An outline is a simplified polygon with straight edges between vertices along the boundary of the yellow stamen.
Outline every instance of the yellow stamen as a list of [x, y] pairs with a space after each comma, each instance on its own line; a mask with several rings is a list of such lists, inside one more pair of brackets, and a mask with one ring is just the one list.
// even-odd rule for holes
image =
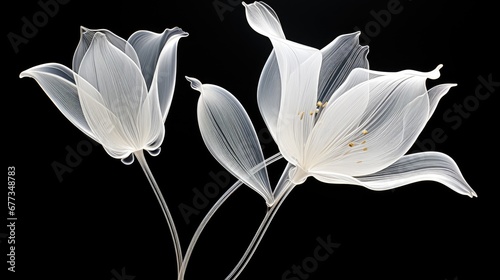
[[353, 142], [351, 142], [347, 145], [350, 147], [354, 147], [355, 145], [355, 143]]
[[324, 104], [320, 101], [318, 101], [316, 105], [319, 107], [320, 107]]
[[369, 149], [367, 148], [366, 147], [361, 150], [366, 151]]
[[362, 132], [363, 135], [366, 135], [368, 132], [365, 128]]

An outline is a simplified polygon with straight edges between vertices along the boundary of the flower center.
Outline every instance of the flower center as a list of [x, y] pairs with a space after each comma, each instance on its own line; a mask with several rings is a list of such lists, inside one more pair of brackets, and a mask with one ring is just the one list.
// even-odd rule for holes
[[[317, 101], [316, 106], [316, 108], [308, 113], [311, 116], [317, 116], [327, 104], [328, 102]], [[299, 113], [298, 111], [298, 115], [301, 121], [302, 119], [303, 121], [304, 115], [307, 113], [304, 111], [300, 111]]]
[[290, 179], [291, 182], [296, 185], [299, 185], [305, 182], [305, 181], [309, 175], [305, 170], [298, 166], [296, 166], [291, 170], [289, 175]]
[[[349, 148], [350, 148], [344, 155], [350, 154], [356, 152], [362, 151], [364, 152], [368, 151], [368, 149], [365, 144], [368, 142], [365, 140], [364, 140], [360, 142], [358, 141], [352, 141], [348, 143]], [[364, 129], [360, 133], [364, 136], [368, 134], [368, 130]], [[358, 164], [364, 162], [361, 160], [359, 160], [355, 162], [358, 163]]]

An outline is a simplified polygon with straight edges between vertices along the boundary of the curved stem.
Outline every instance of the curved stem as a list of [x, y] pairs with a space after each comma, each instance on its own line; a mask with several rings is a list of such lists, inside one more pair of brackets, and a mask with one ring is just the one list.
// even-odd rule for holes
[[[202, 232], [209, 221], [215, 213], [220, 207], [227, 199], [231, 195], [244, 183], [239, 180], [233, 184], [219, 199], [212, 207], [199, 225], [192, 238], [188, 247], [185, 255], [184, 260], [179, 271], [178, 280], [183, 280], [185, 275], [186, 269], [195, 246]], [[267, 160], [253, 168], [250, 173], [252, 174], [282, 158], [282, 154], [278, 153], [267, 159]]]
[[191, 256], [195, 246], [203, 230], [207, 224], [214, 214], [227, 199], [234, 192], [242, 185], [242, 181], [238, 181], [232, 185], [221, 197], [213, 206], [206, 215], [198, 227], [192, 238], [185, 255], [184, 260], [182, 264], [179, 272], [178, 279], [180, 280], [184, 279], [185, 273]]
[[236, 279], [241, 273], [244, 269], [252, 257], [260, 243], [266, 232], [270, 224], [278, 210], [288, 195], [292, 190], [295, 185], [288, 180], [286, 180], [286, 186], [282, 195], [278, 199], [272, 206], [268, 207], [266, 214], [262, 220], [261, 224], [244, 254], [238, 263], [228, 276], [224, 279], [229, 280]]
[[180, 271], [181, 265], [183, 261], [182, 256], [182, 252], [178, 235], [173, 218], [169, 210], [165, 200], [147, 163], [142, 150], [134, 153], [146, 176], [151, 185], [152, 188], [165, 216], [173, 241], [176, 255], [177, 263], [177, 271]]

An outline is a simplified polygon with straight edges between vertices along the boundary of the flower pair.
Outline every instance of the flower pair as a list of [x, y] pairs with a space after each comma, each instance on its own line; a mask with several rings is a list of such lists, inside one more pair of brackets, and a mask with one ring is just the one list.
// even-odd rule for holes
[[[303, 184], [309, 176], [326, 183], [359, 185], [374, 190], [386, 190], [424, 180], [438, 181], [456, 192], [473, 197], [477, 195], [464, 179], [453, 159], [443, 153], [425, 152], [406, 155], [432, 115], [439, 101], [455, 84], [442, 84], [427, 90], [426, 79], [438, 79], [440, 66], [429, 72], [406, 70], [392, 73], [369, 70], [368, 47], [359, 45], [359, 33], [341, 35], [324, 48], [318, 49], [291, 41], [286, 38], [276, 13], [264, 2], [256, 2], [245, 6], [248, 23], [257, 32], [269, 38], [274, 47], [261, 73], [257, 91], [258, 105], [263, 118], [282, 155], [289, 164], [276, 188], [271, 187], [262, 150], [250, 118], [237, 99], [222, 87], [202, 83], [196, 79], [187, 77], [194, 89], [201, 92], [198, 107], [199, 127], [205, 144], [215, 158], [238, 179], [263, 197], [268, 207], [268, 212], [251, 245], [228, 279], [239, 274], [250, 258], [278, 208], [294, 186]], [[189, 247], [184, 260], [173, 220], [159, 188], [141, 152], [146, 149], [151, 155], [158, 155], [165, 134], [164, 123], [171, 103], [175, 85], [177, 46], [179, 39], [188, 35], [179, 28], [169, 29], [160, 34], [147, 31], [137, 31], [126, 41], [106, 29], [95, 30], [82, 28], [80, 41], [74, 55], [72, 69], [57, 63], [42, 64], [22, 72], [21, 77], [33, 77], [61, 112], [85, 134], [102, 145], [109, 155], [129, 165], [137, 157], [159, 201], [168, 223], [175, 245], [179, 277], [182, 278], [193, 246]]]
[[[474, 192], [466, 183], [452, 159], [443, 154], [431, 152], [405, 155], [431, 116], [439, 100], [455, 84], [442, 84], [427, 90], [424, 80], [438, 78], [440, 66], [428, 73], [409, 70], [392, 73], [368, 70], [368, 47], [358, 45], [358, 33], [342, 35], [320, 50], [287, 40], [276, 13], [262, 1], [245, 6], [248, 22], [255, 31], [269, 38], [274, 48], [265, 65], [260, 78], [257, 93], [259, 108], [272, 136], [285, 159], [294, 166], [289, 179], [296, 184], [311, 176], [323, 182], [361, 185], [374, 190], [383, 190], [422, 180], [436, 180], [460, 193], [475, 196]], [[22, 72], [20, 77], [33, 77], [59, 109], [71, 122], [92, 139], [102, 144], [109, 155], [130, 164], [133, 160], [133, 153], [142, 149], [157, 155], [165, 134], [164, 123], [172, 100], [176, 75], [176, 55], [178, 40], [188, 34], [178, 28], [168, 29], [161, 34], [138, 30], [127, 41], [107, 30], [94, 30], [82, 28], [80, 41], [74, 55], [72, 69], [57, 63], [42, 64]], [[251, 176], [240, 175], [263, 161], [262, 152], [250, 125], [236, 129], [226, 126], [223, 121], [243, 115], [244, 109], [240, 106], [218, 107], [217, 102], [237, 103], [227, 91], [206, 86], [219, 95], [203, 94], [207, 110], [217, 107], [221, 112], [222, 119], [209, 118], [199, 123], [205, 138], [216, 138], [205, 142], [215, 157], [222, 163], [234, 161], [229, 169], [272, 204], [272, 193], [265, 175], [258, 172]], [[202, 106], [198, 114], [204, 114]], [[223, 114], [234, 114], [228, 118]]]

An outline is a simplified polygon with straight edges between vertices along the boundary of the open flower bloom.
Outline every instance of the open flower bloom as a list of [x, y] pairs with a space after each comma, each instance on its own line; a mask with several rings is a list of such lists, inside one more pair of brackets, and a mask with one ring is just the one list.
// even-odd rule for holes
[[88, 136], [102, 145], [109, 155], [129, 164], [133, 161], [133, 152], [145, 150], [154, 155], [158, 154], [165, 133], [163, 124], [169, 110], [175, 85], [177, 46], [179, 39], [188, 35], [179, 28], [167, 29], [161, 34], [145, 31], [137, 31], [125, 40], [105, 29], [93, 30], [82, 27], [80, 41], [74, 55], [72, 70], [62, 64], [50, 63], [39, 65], [22, 72], [20, 76], [34, 78], [61, 112], [77, 127]]
[[427, 152], [405, 155], [415, 141], [436, 108], [438, 101], [455, 84], [442, 84], [428, 90], [425, 83], [427, 78], [438, 79], [440, 66], [428, 73], [409, 70], [392, 73], [367, 70], [366, 48], [359, 46], [356, 33], [341, 36], [321, 50], [296, 43], [286, 39], [276, 14], [269, 6], [260, 1], [249, 5], [245, 4], [248, 23], [255, 31], [269, 38], [274, 48], [262, 72], [258, 88], [258, 102], [261, 113], [283, 157], [294, 166], [290, 171], [290, 179], [293, 184], [300, 184], [310, 176], [327, 183], [349, 184], [360, 185], [373, 190], [387, 190], [418, 181], [427, 180], [437, 181], [463, 195], [477, 196], [464, 179], [454, 161], [447, 155], [436, 152]]

